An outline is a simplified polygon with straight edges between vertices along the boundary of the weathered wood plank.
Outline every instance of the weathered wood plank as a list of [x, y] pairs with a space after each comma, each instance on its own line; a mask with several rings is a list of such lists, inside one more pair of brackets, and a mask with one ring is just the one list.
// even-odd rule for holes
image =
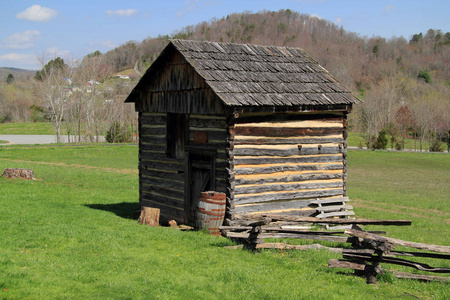
[[154, 192], [158, 194], [173, 198], [182, 199], [184, 198], [184, 190], [183, 186], [178, 186], [178, 189], [172, 187], [166, 186], [158, 185], [158, 183], [153, 183], [155, 184], [142, 184], [142, 188], [144, 193], [150, 193]]
[[272, 221], [289, 221], [300, 222], [313, 223], [336, 224], [348, 224], [371, 225], [384, 225], [407, 226], [411, 226], [411, 220], [384, 220], [362, 219], [321, 219], [313, 217], [306, 217], [286, 216], [282, 216], [278, 215], [270, 214], [259, 216], [254, 216], [246, 214], [235, 216], [239, 219], [255, 219], [263, 217], [267, 217], [272, 219]]
[[440, 253], [450, 253], [450, 246], [435, 245], [429, 244], [420, 243], [405, 241], [399, 239], [384, 237], [358, 230], [353, 229], [349, 229], [345, 231], [346, 234], [360, 238], [371, 240], [379, 242], [386, 243], [408, 247], [424, 250], [432, 251]]
[[343, 147], [337, 146], [310, 147], [303, 147], [299, 149], [298, 147], [294, 147], [286, 149], [277, 149], [253, 148], [249, 145], [248, 148], [236, 148], [235, 146], [234, 153], [237, 156], [283, 156], [304, 155], [329, 154], [336, 154], [345, 152]]
[[340, 198], [322, 199], [316, 199], [316, 201], [311, 202], [314, 204], [322, 204], [337, 203], [341, 203], [346, 202], [351, 200], [347, 197], [342, 197]]
[[424, 281], [435, 281], [446, 282], [450, 282], [450, 277], [437, 276], [418, 274], [414, 274], [405, 272], [393, 271], [389, 271], [391, 270], [387, 271], [390, 272], [396, 277], [400, 279], [412, 279]]
[[301, 155], [286, 157], [262, 156], [258, 157], [244, 156], [235, 156], [234, 161], [235, 165], [250, 164], [255, 164], [257, 165], [267, 163], [267, 161], [271, 161], [275, 163], [298, 163], [296, 164], [305, 163], [323, 163], [342, 162], [343, 158], [342, 159], [342, 154], [338, 154], [332, 155], [321, 154], [323, 155], [313, 155], [305, 156]]
[[328, 143], [341, 144], [344, 142], [344, 138], [297, 138], [283, 139], [271, 138], [263, 137], [255, 139], [250, 139], [236, 135], [235, 140], [235, 145], [264, 145], [293, 144], [301, 145], [305, 144], [307, 145], [310, 144], [324, 144]]
[[333, 212], [323, 213], [317, 215], [316, 217], [319, 218], [325, 218], [341, 216], [353, 216], [356, 214], [352, 211], [337, 211]]
[[329, 259], [328, 264], [328, 268], [345, 268], [357, 270], [364, 271], [366, 264], [362, 263], [354, 262], [345, 260], [335, 259]]
[[327, 163], [305, 164], [284, 164], [272, 163], [274, 164], [252, 165], [245, 165], [235, 166], [236, 175], [261, 174], [265, 174], [281, 172], [292, 171], [320, 170], [342, 170], [342, 163], [333, 164]]
[[242, 126], [235, 128], [235, 134], [238, 135], [263, 136], [272, 137], [278, 137], [313, 136], [321, 136], [337, 134], [342, 134], [343, 127], [325, 127], [301, 128], [293, 127], [295, 128], [283, 127], [246, 127]]
[[249, 185], [240, 185], [235, 187], [235, 194], [238, 195], [252, 194], [268, 192], [283, 191], [296, 191], [304, 189], [319, 189], [334, 188], [338, 188], [343, 186], [343, 182], [341, 180], [337, 180], [331, 181], [323, 180], [324, 181], [319, 181], [295, 182], [280, 182], [275, 184], [271, 184]]
[[326, 213], [331, 212], [337, 212], [343, 210], [341, 209], [345, 209], [349, 210], [353, 209], [353, 206], [351, 205], [330, 205], [332, 206], [328, 206], [316, 207], [315, 209], [320, 212]]
[[[418, 252], [398, 251], [390, 251], [383, 255], [388, 256], [398, 256], [419, 257], [432, 258], [441, 259], [450, 259], [450, 255], [446, 254], [435, 253], [423, 252]], [[342, 252], [353, 254], [354, 253], [376, 254], [376, 250], [374, 249], [346, 249]], [[375, 232], [370, 232], [373, 233]]]
[[326, 190], [323, 189], [319, 190], [301, 190], [289, 192], [276, 192], [272, 193], [252, 194], [241, 194], [243, 195], [235, 194], [234, 200], [236, 205], [241, 204], [259, 203], [271, 201], [277, 201], [285, 199], [315, 198], [320, 197], [338, 196], [342, 196], [343, 193], [342, 189], [331, 188]]
[[139, 182], [143, 185], [149, 184], [150, 185], [154, 185], [177, 189], [184, 185], [184, 182], [182, 181], [165, 178], [144, 176], [139, 177]]
[[302, 113], [282, 113], [275, 114], [271, 113], [261, 114], [243, 114], [239, 115], [239, 117], [234, 120], [236, 124], [256, 123], [265, 122], [273, 122], [304, 121], [316, 121], [336, 123], [337, 122], [342, 122], [343, 117], [341, 112], [336, 113], [332, 113], [312, 114], [302, 112]]
[[140, 163], [140, 167], [144, 169], [151, 169], [167, 171], [184, 171], [184, 164], [178, 161], [157, 161], [142, 159]]
[[[260, 233], [257, 237], [261, 239], [268, 238], [288, 238], [301, 239], [320, 240], [325, 241], [342, 242], [347, 243], [351, 242], [350, 238], [341, 236], [322, 235], [312, 234], [285, 233]], [[231, 238], [249, 238], [251, 233], [240, 232], [227, 232], [225, 236]]]
[[342, 252], [342, 248], [337, 248], [327, 247], [319, 244], [303, 245], [293, 245], [282, 243], [264, 243], [256, 245], [256, 249], [267, 249], [288, 250], [315, 250], [315, 251], [324, 249], [329, 251], [333, 253], [340, 253]]
[[236, 176], [235, 179], [236, 186], [240, 185], [261, 184], [277, 183], [278, 182], [290, 182], [288, 181], [296, 182], [314, 180], [340, 179], [342, 178], [342, 172], [336, 173], [310, 172], [306, 173], [294, 174], [286, 174], [286, 172], [283, 172], [279, 174], [269, 174], [269, 176]]
[[381, 257], [377, 255], [376, 256], [369, 254], [361, 254], [347, 253], [343, 252], [344, 259], [348, 259], [355, 260], [372, 262], [381, 263], [386, 263], [400, 265], [414, 268], [423, 271], [439, 273], [450, 273], [450, 268], [442, 267], [432, 267], [427, 264], [423, 263], [414, 262], [402, 259], [382, 256]]
[[163, 171], [159, 170], [149, 169], [140, 168], [139, 170], [140, 174], [140, 178], [144, 178], [147, 177], [151, 179], [155, 177], [159, 178], [176, 180], [182, 182], [184, 181], [184, 173], [172, 172]]

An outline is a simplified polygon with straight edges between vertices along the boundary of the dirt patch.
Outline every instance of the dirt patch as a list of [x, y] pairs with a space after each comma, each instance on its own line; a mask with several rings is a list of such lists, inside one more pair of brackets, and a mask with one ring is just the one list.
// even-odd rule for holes
[[28, 163], [45, 165], [56, 166], [67, 167], [71, 167], [95, 170], [113, 173], [126, 174], [134, 175], [139, 173], [138, 169], [121, 169], [102, 167], [91, 166], [87, 165], [75, 164], [67, 164], [59, 162], [48, 162], [32, 161], [22, 160], [6, 159], [0, 158], [0, 160], [4, 161], [8, 161], [18, 163]]

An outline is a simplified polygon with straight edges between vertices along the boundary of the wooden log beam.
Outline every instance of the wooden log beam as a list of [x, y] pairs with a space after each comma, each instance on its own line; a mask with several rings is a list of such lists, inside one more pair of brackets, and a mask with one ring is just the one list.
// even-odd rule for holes
[[266, 249], [287, 250], [300, 250], [304, 251], [311, 250], [320, 250], [324, 249], [329, 251], [333, 253], [340, 253], [342, 252], [342, 248], [337, 248], [327, 247], [319, 244], [303, 245], [292, 245], [284, 243], [263, 243], [258, 245], [257, 244], [256, 249]]
[[345, 224], [372, 225], [385, 225], [408, 226], [412, 224], [411, 220], [384, 220], [362, 219], [322, 219], [314, 217], [283, 216], [269, 214], [256, 216], [252, 215], [243, 214], [238, 216], [237, 215], [237, 219], [253, 219], [263, 217], [268, 217], [275, 221], [287, 221], [298, 222], [313, 223], [336, 224]]
[[[351, 243], [351, 238], [341, 236], [323, 235], [315, 234], [301, 233], [303, 234], [295, 233], [263, 233], [258, 234], [258, 238], [292, 238], [305, 239], [316, 240], [329, 241], [338, 242]], [[239, 238], [248, 239], [252, 235], [248, 232], [225, 232], [225, 236], [229, 238]]]
[[450, 282], [450, 277], [446, 277], [429, 275], [415, 274], [404, 272], [392, 271], [388, 271], [390, 272], [396, 277], [400, 279], [414, 279], [422, 281], [435, 281], [446, 282]]
[[356, 270], [363, 271], [365, 270], [366, 264], [364, 263], [354, 262], [345, 260], [335, 259], [329, 259], [328, 264], [328, 268], [345, 268], [352, 269]]
[[414, 268], [423, 271], [439, 273], [450, 273], [450, 268], [442, 267], [432, 267], [427, 264], [423, 263], [414, 262], [402, 259], [389, 257], [379, 256], [373, 256], [375, 255], [360, 253], [362, 254], [347, 253], [343, 252], [343, 258], [346, 259], [359, 261], [363, 261], [375, 263], [386, 263], [400, 265]]
[[397, 245], [414, 248], [418, 249], [431, 251], [441, 253], [450, 253], [450, 246], [445, 246], [429, 244], [411, 242], [393, 238], [385, 237], [380, 236], [375, 234], [369, 233], [363, 231], [352, 229], [346, 229], [345, 234], [364, 239], [369, 240]]

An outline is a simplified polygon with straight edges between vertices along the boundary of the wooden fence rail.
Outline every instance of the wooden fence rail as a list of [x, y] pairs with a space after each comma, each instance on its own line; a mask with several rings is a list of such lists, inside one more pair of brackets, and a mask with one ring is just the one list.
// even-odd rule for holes
[[[436, 273], [450, 273], [450, 268], [444, 267], [434, 267], [427, 264], [403, 259], [407, 257], [441, 259], [446, 260], [450, 259], [450, 247], [438, 245], [410, 242], [379, 235], [387, 233], [383, 231], [363, 231], [359, 225], [383, 225], [406, 226], [411, 225], [411, 220], [380, 220], [358, 219], [325, 219], [313, 217], [305, 217], [285, 215], [270, 215], [258, 216], [246, 215], [237, 220], [228, 220], [229, 225], [219, 227], [223, 236], [236, 239], [242, 241], [245, 247], [253, 250], [266, 248], [277, 249], [295, 249], [299, 250], [312, 249], [317, 249], [317, 245], [313, 246], [299, 246], [277, 243], [264, 243], [264, 239], [293, 238], [351, 243], [354, 249], [333, 249], [333, 252], [342, 253], [344, 259], [330, 259], [329, 268], [349, 268], [366, 275], [368, 283], [375, 283], [377, 274], [384, 273], [379, 263], [395, 264], [414, 268], [418, 270]], [[450, 277], [422, 275], [400, 272], [393, 272], [394, 276], [401, 278], [409, 278], [421, 280], [429, 280], [450, 281]], [[421, 252], [393, 251], [398, 246], [411, 247], [416, 249], [429, 251], [433, 252]], [[339, 227], [331, 228], [327, 225], [334, 225]], [[341, 229], [342, 225], [347, 226], [345, 230]], [[320, 225], [326, 225], [326, 229], [321, 228]], [[331, 248], [322, 246], [321, 248]], [[395, 257], [400, 256], [404, 258]]]

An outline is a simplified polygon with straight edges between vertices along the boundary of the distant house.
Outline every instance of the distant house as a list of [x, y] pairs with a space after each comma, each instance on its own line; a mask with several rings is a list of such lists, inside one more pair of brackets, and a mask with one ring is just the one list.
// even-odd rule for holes
[[300, 49], [283, 47], [177, 40], [171, 40], [126, 99], [127, 103], [134, 103], [139, 115], [139, 161], [140, 205], [160, 208], [162, 220], [174, 219], [185, 224], [193, 224], [200, 191], [214, 191], [226, 193], [227, 201], [227, 218], [232, 219], [242, 213], [258, 214], [265, 213], [302, 214], [313, 213], [307, 207], [317, 199], [336, 199], [346, 195], [346, 181], [347, 115], [358, 100], [313, 59]]

